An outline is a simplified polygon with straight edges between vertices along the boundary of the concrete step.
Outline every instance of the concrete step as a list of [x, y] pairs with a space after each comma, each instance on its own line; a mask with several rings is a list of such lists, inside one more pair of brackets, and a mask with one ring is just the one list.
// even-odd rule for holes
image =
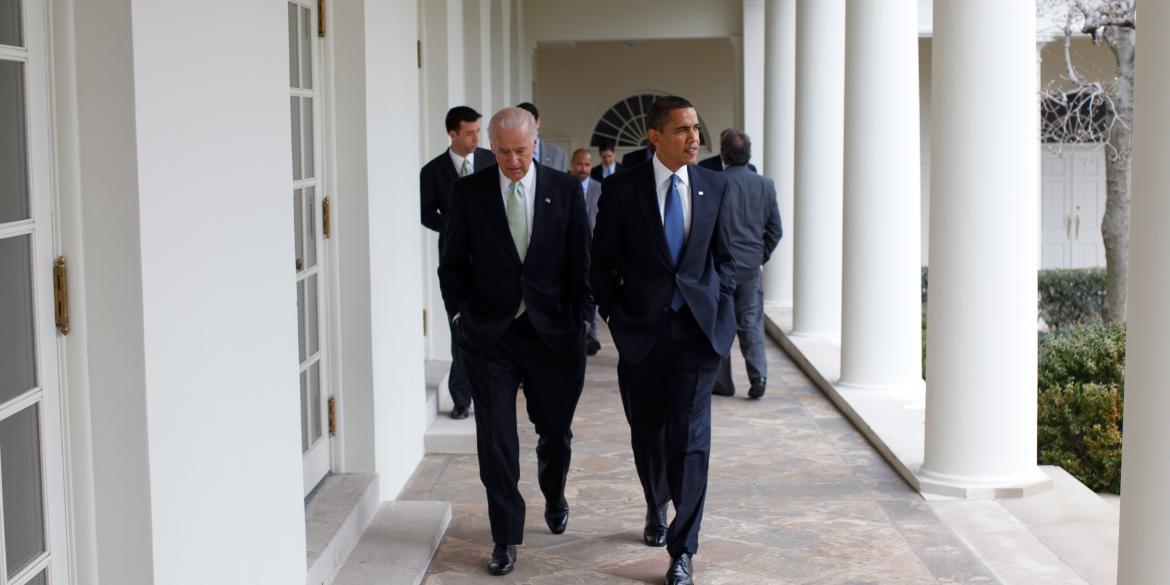
[[460, 420], [453, 420], [446, 413], [442, 413], [433, 420], [424, 437], [424, 448], [426, 454], [477, 454], [475, 424], [473, 416]]
[[308, 575], [306, 585], [326, 585], [330, 583], [354, 548], [377, 511], [380, 501], [377, 475], [371, 474], [334, 474], [325, 479], [321, 486], [312, 494], [306, 506], [306, 535]]
[[448, 502], [405, 501], [383, 503], [335, 579], [332, 585], [418, 585], [424, 578], [430, 563], [452, 519], [452, 507]]

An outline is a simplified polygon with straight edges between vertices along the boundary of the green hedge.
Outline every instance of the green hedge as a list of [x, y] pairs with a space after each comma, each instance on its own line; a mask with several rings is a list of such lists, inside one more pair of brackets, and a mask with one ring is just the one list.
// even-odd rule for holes
[[1038, 439], [1039, 463], [1046, 465], [1059, 465], [1093, 490], [1119, 493], [1120, 481], [1126, 333], [1124, 325], [1093, 324], [1074, 328], [1044, 338], [1040, 346], [1038, 376]]
[[1044, 270], [1039, 271], [1039, 314], [1053, 332], [1084, 324], [1101, 322], [1105, 298], [1106, 277], [1104, 268], [1084, 269]]

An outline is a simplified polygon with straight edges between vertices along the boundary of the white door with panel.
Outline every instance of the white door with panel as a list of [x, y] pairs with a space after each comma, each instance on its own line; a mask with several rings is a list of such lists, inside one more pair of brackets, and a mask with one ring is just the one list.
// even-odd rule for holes
[[304, 494], [309, 494], [330, 471], [332, 449], [328, 421], [329, 404], [332, 393], [329, 383], [326, 318], [328, 314], [325, 296], [328, 290], [324, 231], [327, 209], [323, 188], [322, 123], [321, 85], [317, 3], [312, 1], [289, 0], [287, 9], [289, 53], [290, 114], [292, 138], [292, 203], [294, 212], [295, 256], [297, 293], [302, 452], [304, 459]]
[[1105, 151], [1102, 145], [1085, 145], [1063, 144], [1056, 148], [1045, 148], [1042, 160], [1042, 268], [1080, 268], [1105, 266], [1105, 251], [1100, 228], [1106, 201]]
[[0, 0], [0, 526], [0, 585], [64, 585], [70, 582], [66, 538], [63, 436], [54, 289], [54, 252], [56, 248], [50, 163], [50, 136], [46, 14], [43, 0]]

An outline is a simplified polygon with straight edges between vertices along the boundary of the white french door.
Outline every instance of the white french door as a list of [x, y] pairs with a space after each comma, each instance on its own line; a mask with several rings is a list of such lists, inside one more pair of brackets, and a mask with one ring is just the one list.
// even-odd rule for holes
[[65, 585], [69, 580], [66, 548], [61, 404], [53, 283], [54, 241], [51, 171], [46, 19], [43, 0], [0, 0], [0, 526], [0, 585]]
[[332, 394], [327, 367], [327, 346], [326, 259], [324, 245], [322, 137], [320, 51], [316, 1], [290, 0], [288, 6], [290, 108], [292, 139], [292, 203], [294, 210], [295, 253], [298, 312], [299, 355], [302, 452], [304, 459], [304, 494], [309, 494], [330, 471], [332, 447], [328, 425], [328, 404]]

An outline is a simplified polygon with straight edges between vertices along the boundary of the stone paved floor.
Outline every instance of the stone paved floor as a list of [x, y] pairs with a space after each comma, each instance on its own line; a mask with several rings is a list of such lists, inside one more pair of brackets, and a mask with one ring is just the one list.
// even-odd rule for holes
[[[768, 345], [770, 379], [767, 395], [760, 401], [746, 400], [746, 372], [736, 347], [734, 369], [739, 394], [733, 398], [714, 397], [712, 457], [709, 490], [696, 565], [696, 582], [702, 585], [868, 585], [997, 584], [993, 576], [882, 459], [776, 345]], [[520, 405], [521, 487], [529, 506], [525, 542], [519, 549], [516, 572], [504, 577], [489, 576], [485, 564], [492, 547], [485, 500], [474, 456], [427, 456], [402, 494], [402, 499], [446, 500], [453, 503], [453, 522], [431, 565], [425, 584], [627, 585], [661, 582], [669, 560], [664, 550], [645, 547], [640, 539], [645, 507], [630, 452], [628, 431], [617, 390], [615, 349], [607, 338], [602, 353], [589, 359], [585, 387], [574, 424], [574, 456], [566, 495], [572, 509], [568, 530], [561, 536], [550, 535], [543, 521], [543, 499], [535, 483], [535, 435]]]

